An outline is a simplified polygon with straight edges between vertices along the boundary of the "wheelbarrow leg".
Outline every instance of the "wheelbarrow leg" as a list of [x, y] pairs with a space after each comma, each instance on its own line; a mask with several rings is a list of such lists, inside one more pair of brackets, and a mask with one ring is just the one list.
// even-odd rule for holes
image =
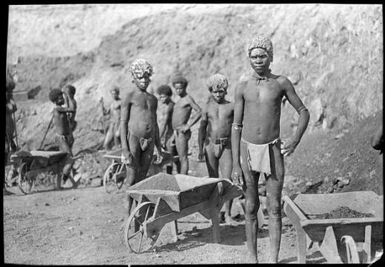
[[173, 238], [173, 242], [177, 242], [178, 240], [178, 231], [177, 220], [174, 220], [172, 223], [171, 231], [172, 231]]
[[371, 243], [372, 237], [371, 239], [372, 231], [372, 226], [370, 225], [366, 225], [365, 228], [365, 241], [363, 247], [363, 249], [366, 255], [363, 260], [363, 263], [370, 263], [371, 261]]
[[219, 204], [220, 189], [219, 186], [221, 186], [217, 184], [213, 191], [209, 201], [210, 205], [209, 211], [212, 223], [213, 239], [215, 243], [219, 243], [220, 241], [220, 237], [219, 218], [220, 211]]
[[332, 226], [328, 226], [326, 229], [324, 238], [323, 239], [321, 246], [319, 247], [322, 254], [324, 256], [328, 263], [342, 263], [342, 261], [338, 253], [337, 241], [335, 236], [334, 231]]

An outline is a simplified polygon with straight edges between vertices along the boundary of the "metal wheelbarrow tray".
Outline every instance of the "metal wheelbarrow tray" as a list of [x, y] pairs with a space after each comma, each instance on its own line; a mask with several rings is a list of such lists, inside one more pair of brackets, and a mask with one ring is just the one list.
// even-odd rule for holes
[[[174, 221], [176, 227], [176, 220], [196, 212], [200, 213], [212, 222], [214, 242], [220, 242], [219, 225], [219, 220], [218, 216], [221, 208], [224, 202], [241, 195], [242, 191], [240, 187], [234, 185], [228, 180], [213, 178], [202, 178], [179, 174], [173, 175], [163, 173], [159, 173], [140, 182], [128, 188], [129, 210], [133, 201], [137, 203], [136, 208], [130, 211], [125, 230], [125, 238], [126, 244], [131, 251], [139, 253], [152, 247], [155, 243], [163, 226], [167, 223]], [[143, 240], [147, 242], [147, 249], [142, 247]], [[174, 232], [174, 238], [176, 241], [176, 229]], [[137, 237], [140, 239], [136, 241], [132, 240]]]
[[[299, 194], [296, 198], [292, 200], [287, 196], [283, 197], [284, 203], [284, 211], [295, 227], [297, 234], [298, 261], [301, 263], [306, 263], [306, 250], [313, 243], [318, 243], [321, 254], [325, 257], [328, 263], [343, 263], [340, 254], [343, 240], [345, 242], [347, 253], [347, 262], [359, 263], [357, 248], [355, 242], [364, 242], [363, 247], [363, 262], [370, 262], [371, 256], [371, 246], [373, 241], [382, 241], [383, 227], [383, 198], [371, 191], [357, 191], [351, 192], [328, 194]], [[319, 218], [317, 220], [317, 215], [326, 214], [340, 207], [346, 207], [353, 211], [372, 215], [374, 217], [348, 218], [333, 218], [329, 219]]]

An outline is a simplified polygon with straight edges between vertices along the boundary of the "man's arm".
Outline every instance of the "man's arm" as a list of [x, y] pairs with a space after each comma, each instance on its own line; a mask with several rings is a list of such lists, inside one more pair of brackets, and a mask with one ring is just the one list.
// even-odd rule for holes
[[205, 139], [206, 139], [207, 129], [208, 122], [207, 109], [208, 104], [203, 108], [198, 135], [198, 140], [199, 154], [198, 158], [199, 160], [203, 160], [203, 155]]
[[154, 120], [153, 122], [155, 126], [155, 138], [154, 142], [156, 147], [159, 153], [161, 150], [161, 145], [159, 133], [159, 129], [157, 121], [157, 112], [156, 114], [157, 109], [158, 101], [155, 96], [153, 98], [154, 104], [153, 108]]
[[298, 124], [297, 130], [289, 143], [285, 145], [283, 149], [287, 151], [286, 155], [290, 155], [294, 150], [300, 141], [308, 125], [309, 119], [310, 119], [310, 115], [307, 109], [299, 97], [296, 93], [294, 88], [291, 82], [287, 78], [283, 77], [281, 83], [284, 89], [285, 95], [290, 104], [294, 107], [299, 115]]
[[128, 93], [123, 100], [121, 106], [120, 127], [122, 151], [122, 153], [128, 160], [128, 155], [130, 151], [130, 150], [127, 139], [128, 123], [130, 117], [131, 93]]
[[383, 125], [381, 124], [380, 126], [372, 137], [371, 140], [371, 145], [374, 149], [379, 150], [382, 148], [383, 144]]
[[195, 112], [195, 113], [192, 117], [187, 124], [190, 129], [194, 124], [198, 122], [198, 121], [201, 117], [201, 109], [200, 107], [191, 96], [188, 96], [190, 101], [189, 100], [190, 105]]
[[243, 120], [244, 107], [243, 88], [243, 82], [235, 89], [234, 102], [234, 117], [231, 132], [231, 142], [232, 150], [233, 166], [233, 170], [232, 177], [237, 184], [242, 184], [242, 171], [240, 165], [240, 141], [242, 129], [243, 125], [242, 126]]

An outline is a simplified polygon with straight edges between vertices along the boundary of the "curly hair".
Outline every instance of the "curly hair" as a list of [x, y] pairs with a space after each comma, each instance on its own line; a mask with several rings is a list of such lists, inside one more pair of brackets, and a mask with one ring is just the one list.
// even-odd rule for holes
[[133, 75], [135, 71], [140, 71], [144, 73], [147, 73], [150, 77], [153, 73], [153, 68], [151, 64], [147, 61], [144, 59], [137, 59], [131, 64], [130, 69], [130, 70]]
[[173, 95], [172, 94], [172, 91], [170, 86], [166, 85], [162, 85], [157, 88], [157, 92], [159, 95], [163, 94], [169, 96]]
[[271, 40], [267, 37], [263, 35], [257, 35], [250, 43], [248, 47], [248, 55], [250, 58], [250, 54], [253, 49], [257, 48], [261, 48], [265, 50], [268, 54], [270, 58], [271, 61], [273, 61], [273, 46]]
[[214, 89], [222, 88], [227, 90], [228, 86], [228, 81], [226, 77], [223, 75], [218, 73], [209, 77], [207, 81], [208, 90], [211, 92]]
[[51, 90], [49, 94], [49, 98], [51, 102], [56, 103], [56, 102], [59, 97], [60, 96], [62, 95], [62, 91], [59, 89], [55, 88]]
[[175, 84], [179, 83], [182, 84], [185, 88], [186, 86], [187, 88], [188, 82], [182, 75], [179, 75], [175, 76], [172, 80], [172, 85], [175, 86]]

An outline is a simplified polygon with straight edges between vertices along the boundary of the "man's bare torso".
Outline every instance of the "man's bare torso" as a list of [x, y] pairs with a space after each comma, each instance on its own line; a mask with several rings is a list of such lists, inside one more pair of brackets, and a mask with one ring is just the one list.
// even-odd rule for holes
[[172, 117], [172, 125], [173, 129], [177, 129], [181, 126], [186, 124], [188, 121], [190, 117], [192, 109], [190, 102], [190, 97], [189, 95], [185, 95], [184, 97], [178, 99], [174, 105], [174, 109]]
[[268, 80], [263, 80], [259, 81], [252, 77], [248, 80], [242, 83], [244, 104], [242, 138], [250, 142], [257, 144], [262, 144], [270, 142], [279, 137], [280, 133], [280, 124], [281, 102], [282, 98], [284, 95], [284, 91], [279, 81], [280, 77], [272, 74]]
[[169, 124], [167, 125], [166, 126], [166, 133], [168, 132], [172, 132], [172, 123], [170, 119], [167, 123], [168, 114], [170, 113], [174, 106], [174, 102], [173, 102], [170, 100], [168, 104], [159, 103], [158, 105], [157, 112], [158, 125], [160, 126], [165, 124]]
[[233, 103], [227, 101], [224, 103], [219, 104], [213, 100], [212, 100], [207, 104], [208, 136], [214, 139], [220, 138], [231, 137], [231, 125], [233, 121], [234, 112], [234, 108]]
[[111, 123], [118, 124], [120, 123], [120, 118], [121, 104], [121, 100], [114, 100], [111, 104], [110, 108], [111, 116]]
[[54, 124], [56, 129], [56, 133], [60, 135], [68, 135], [70, 134], [70, 130], [69, 123], [66, 112], [60, 112], [58, 111], [62, 108], [60, 107], [56, 107], [54, 110]]
[[130, 115], [129, 113], [128, 129], [130, 133], [134, 135], [139, 137], [148, 138], [152, 137], [155, 133], [156, 113], [156, 109], [157, 101], [156, 97], [146, 92], [135, 90], [130, 92], [131, 96], [131, 100], [129, 104], [130, 105], [129, 109]]

